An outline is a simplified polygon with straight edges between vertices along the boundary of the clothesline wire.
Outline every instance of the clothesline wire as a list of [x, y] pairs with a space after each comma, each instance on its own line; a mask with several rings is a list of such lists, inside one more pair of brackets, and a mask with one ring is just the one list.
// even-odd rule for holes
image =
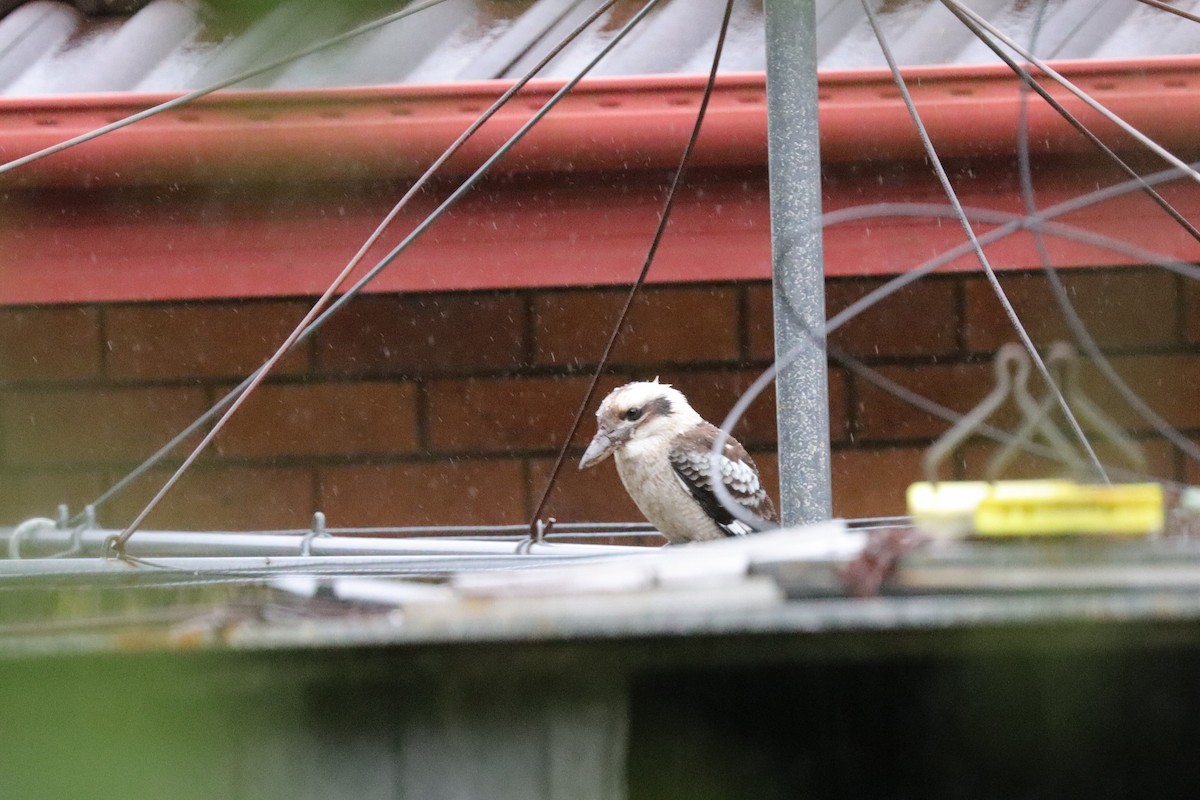
[[[386, 258], [335, 303], [332, 298], [400, 212], [460, 147], [571, 42], [614, 4], [616, 0], [606, 0], [544, 55], [525, 75], [510, 87], [486, 110], [433, 162], [389, 212], [295, 328], [269, 358], [245, 383], [217, 421], [147, 504], [114, 541], [114, 549], [119, 555], [127, 541], [219, 433], [228, 421], [279, 361], [318, 326], [315, 321], [319, 313], [322, 321], [359, 292], [366, 282], [385, 267], [486, 173], [488, 169], [565, 95], [565, 90], [555, 94], [532, 118], [425, 220]], [[597, 61], [592, 61], [579, 76], [587, 74]], [[658, 0], [651, 0], [646, 9]]]
[[[954, 211], [954, 217], [960, 224], [968, 240], [969, 250], [974, 255], [1032, 363], [1042, 377], [1091, 463], [1106, 484], [1111, 482], [1107, 472], [1068, 404], [1006, 294], [961, 203], [943, 166], [892, 52], [887, 38], [879, 25], [870, 0], [860, 0], [863, 10], [925, 151], [926, 158]], [[712, 481], [711, 485], [720, 504], [735, 518], [756, 526], [763, 524], [735, 499], [721, 481]], [[812, 346], [823, 353], [828, 353], [826, 333], [812, 331], [787, 353], [793, 361]], [[731, 435], [733, 411], [720, 427], [710, 450], [712, 459], [719, 458]], [[745, 394], [757, 396], [790, 361], [782, 362], [777, 358], [775, 364], [757, 380]], [[782, 291], [789, 314], [804, 332], [810, 330], [784, 287], [777, 287], [777, 291]], [[742, 404], [743, 396], [734, 409], [749, 407]]]
[[423, 0], [397, 11], [306, 47], [188, 93], [182, 95], [38, 151], [0, 164], [0, 174], [10, 171], [101, 137], [162, 113], [191, 103], [206, 96], [306, 57], [344, 43], [364, 34], [447, 1], [445, 0]]
[[[133, 123], [152, 115], [178, 106], [191, 101], [211, 92], [270, 70], [303, 56], [345, 41], [350, 38], [387, 23], [440, 3], [443, 0], [431, 0], [407, 8], [397, 13], [360, 27], [338, 37], [333, 38], [263, 66], [247, 71], [225, 81], [178, 98], [122, 120], [117, 123], [100, 128], [85, 135], [45, 150], [0, 166], [0, 173], [66, 148]], [[1200, 456], [1200, 450], [1183, 435], [1174, 429], [1145, 404], [1127, 384], [1120, 380], [1111, 364], [1105, 359], [1084, 325], [1078, 314], [1070, 304], [1066, 292], [1056, 272], [1043, 255], [1043, 267], [1051, 277], [1051, 287], [1072, 331], [1080, 341], [1083, 348], [1093, 359], [1104, 374], [1130, 404], [1151, 423], [1160, 434], [1169, 439], [1178, 447], [1194, 459]], [[260, 379], [265, 373], [256, 373], [242, 383], [242, 384], [213, 407], [208, 414], [198, 419], [195, 423], [158, 451], [126, 478], [116, 484], [100, 497], [93, 505], [101, 504], [118, 492], [173, 450], [178, 444], [201, 428], [218, 413], [236, 399], [239, 394], [247, 386], [252, 385], [257, 375]], [[1014, 217], [1015, 223], [1013, 228], [1003, 235], [1009, 235], [1023, 229], [1028, 229], [1034, 235], [1041, 255], [1045, 244], [1040, 240], [1043, 233], [1053, 235], [1056, 227], [1059, 235], [1064, 235], [1067, 230], [1066, 226], [1056, 226], [1045, 224], [1052, 216], [1041, 213], [1029, 213], [1031, 209], [1029, 202], [1032, 196], [1026, 196], [1026, 215]], [[1126, 169], [1127, 173], [1132, 174], [1135, 179], [1130, 183], [1139, 184], [1129, 190], [1138, 190], [1147, 191], [1157, 203], [1194, 237], [1198, 234], [1196, 229], [1164, 200], [1158, 193], [1149, 188], [1152, 184], [1149, 178], [1143, 179], [1131, 170]], [[975, 34], [991, 46], [996, 43], [990, 38], [983, 35], [982, 29], [976, 30], [978, 26], [971, 14], [967, 13], [958, 3], [951, 0], [943, 0], [944, 4], [952, 11], [957, 10], [956, 14], [966, 23], [970, 20], [976, 27], [969, 26]], [[360, 289], [374, 275], [369, 275], [345, 296], [339, 299], [339, 303], [329, 308], [326, 313], [316, 319], [310, 327], [306, 328], [297, 341], [301, 341], [317, 329], [324, 320], [344, 302], [355, 289]], [[1013, 68], [1026, 84], [1054, 106], [1055, 102], [1044, 89], [1039, 90], [1040, 85], [1026, 71], [1018, 66]], [[907, 284], [907, 282], [888, 286], [889, 291], [885, 293], [872, 294], [871, 301], [866, 307], [870, 306]], [[1188, 170], [1191, 176], [1195, 177], [1194, 167], [1178, 162], [1177, 167], [1171, 170], [1166, 170], [1158, 175], [1171, 175], [1178, 176], [1182, 170]], [[1024, 160], [1022, 168], [1022, 181], [1028, 179], [1028, 147], [1025, 141]], [[1150, 0], [1140, 0], [1144, 3], [1176, 13], [1180, 13], [1178, 9]], [[1106, 149], [1103, 143], [1094, 138], [1094, 134], [1084, 133], [1088, 130], [1085, 125], [1080, 133], [1093, 140], [1093, 144]], [[553, 477], [533, 519], [538, 517], [553, 484]], [[572, 437], [567, 437], [564, 447], [559, 456], [559, 462], [556, 466], [556, 470], [561, 467], [561, 462]], [[968, 215], [964, 209], [959, 209], [959, 216], [964, 225], [969, 228]], [[978, 236], [978, 243], [981, 243], [988, 239], [988, 233]], [[842, 324], [854, 315], [840, 317], [838, 324]], [[1180, 272], [1186, 265], [1176, 263], [1173, 268]], [[381, 269], [387, 264], [382, 262], [376, 265], [376, 271]], [[869, 18], [873, 16], [871, 10], [864, 2]], [[1113, 152], [1114, 163], [1123, 164]], [[1018, 157], [1020, 161], [1022, 151], [1019, 143], [1018, 150]], [[1066, 112], [1063, 108], [1060, 112], [1070, 122]], [[1101, 202], [1097, 193], [1091, 193], [1097, 198], [1093, 202]], [[978, 248], [977, 243], [970, 243], [967, 247]], [[651, 0], [647, 7], [642, 8], [644, 12], [656, 0]], [[996, 280], [993, 286], [1003, 293]], [[1185, 13], [1179, 14], [1195, 20], [1195, 18]], [[898, 71], [892, 63], [894, 75], [898, 75]], [[1021, 134], [1027, 136], [1027, 132], [1023, 126]], [[1094, 353], [1100, 353], [1100, 359], [1095, 358]], [[399, 253], [393, 250], [392, 259]], [[881, 44], [886, 48], [886, 43], [881, 40]], [[592, 387], [589, 391], [594, 392], [594, 382]], [[577, 415], [576, 424], [577, 428], [579, 420]], [[359, 252], [365, 252], [367, 245], [364, 245], [364, 250]], [[1034, 357], [1039, 358], [1034, 350]], [[836, 329], [835, 325], [828, 330]], [[1065, 297], [1066, 305], [1062, 304]], [[389, 264], [391, 259], [385, 259]], [[1090, 341], [1090, 346], [1084, 343]], [[1115, 376], [1117, 382], [1112, 382]], [[1079, 338], [1082, 331], [1083, 337]]]
[[[1026, 216], [998, 231], [978, 237], [980, 242], [988, 238], [997, 240], [1026, 227], [1035, 236], [1044, 269], [1051, 275], [1051, 286], [1072, 332], [1084, 351], [1097, 365], [1103, 375], [1117, 390], [1124, 400], [1160, 433], [1189, 457], [1200, 460], [1200, 448], [1150, 408], [1118, 374], [1101, 352], [1072, 305], [1064, 287], [1045, 250], [1041, 236], [1045, 228], [1044, 221], [1050, 215], [1039, 215], [1030, 203], [1032, 189], [1025, 189]], [[718, 452], [751, 403], [773, 380], [776, 372], [810, 346], [825, 347], [826, 337], [844, 323], [938, 267], [968, 252], [977, 251], [986, 271], [987, 265], [971, 232], [963, 210], [955, 202], [954, 211], [972, 238], [969, 242], [913, 271], [898, 276], [834, 317], [826, 327], [824, 336], [805, 330], [806, 340], [780, 359], [745, 392], [721, 426], [722, 434], [714, 445], [714, 454]], [[1133, 179], [1124, 188], [1138, 188], [1145, 192], [1194, 238], [1200, 239], [1200, 232], [1156, 191], [1150, 182], [1137, 173], [1033, 79], [1030, 74], [1000, 49], [989, 35], [967, 15], [959, 13], [959, 17], [973, 34], [993, 49], [1022, 80], [1023, 85], [1033, 89], [1071, 124]], [[842, 353], [834, 357], [838, 361], [900, 399], [950, 421], [957, 421], [961, 416], [900, 385]], [[919, 121], [919, 117], [903, 83], [903, 78], [890, 55], [889, 48], [867, 2], [863, 0], [863, 6], [898, 85], [914, 118], [931, 159], [936, 164], [936, 155]], [[1028, 156], [1026, 99], [1023, 94], [1019, 140], [1018, 155], [1024, 154], [1022, 165], [1022, 186], [1030, 186], [1031, 174]], [[1195, 175], [1194, 167], [1176, 162], [1176, 168], [1158, 174], [1159, 180], [1182, 175]], [[784, 306], [793, 319], [806, 329], [785, 287], [778, 287], [784, 298]], [[724, 506], [737, 516], [744, 513], [727, 493], [718, 488], [717, 493]], [[1072, 420], [1073, 427], [1103, 475], [1105, 468], [1099, 461], [1079, 426]], [[1043, 374], [1068, 416], [1071, 411], [1047, 374]], [[1173, 264], [1177, 268], [1193, 279], [1197, 277], [1191, 265]], [[999, 281], [991, 281], [1002, 303], [1007, 304]], [[1043, 20], [1040, 12], [1034, 26], [1034, 43]], [[984, 431], [993, 438], [1008, 436], [1001, 431], [993, 429]], [[1019, 322], [1012, 313], [1010, 317], [1020, 332]], [[830, 223], [828, 215], [822, 221], [822, 228]], [[1063, 213], [1067, 210], [1054, 207], [1050, 211]], [[1023, 56], [1031, 58], [1031, 52], [1021, 51]], [[1035, 350], [1031, 350], [1034, 359], [1039, 358]], [[951, 3], [942, 0], [954, 11]]]
[[1174, 154], [1109, 109], [1037, 56], [1017, 43], [981, 16], [956, 0], [940, 0], [944, 6], [962, 21], [971, 20], [997, 41], [1010, 49], [1095, 111], [1135, 140], [1150, 152], [1158, 156], [1169, 164], [1182, 170], [1190, 178], [1200, 184], [1200, 172], [1196, 171]]
[[626, 295], [623, 305], [611, 330], [583, 397], [577, 408], [571, 425], [564, 438], [545, 486], [529, 522], [531, 536], [538, 536], [539, 522], [559, 477], [571, 444], [586, 412], [591, 406], [598, 384], [625, 324], [635, 299], [645, 282], [670, 219], [678, 189], [682, 184], [686, 170], [700, 133], [714, 86], [732, 12], [733, 0], [727, 0], [707, 80], [691, 133], [667, 192], [657, 226], [638, 275]]
[[1139, 2], [1157, 9], [1171, 13], [1194, 22], [1200, 22], [1200, 16], [1172, 5], [1162, 0], [1138, 0]]
[[[879, 26], [870, 0], [860, 0], [897, 87], [920, 138], [927, 157], [949, 201], [955, 208], [956, 216], [987, 279], [1020, 341], [1057, 404], [1074, 436], [1085, 452], [1088, 460], [1105, 483], [1110, 483], [1110, 478], [1078, 420], [1040, 354], [1002, 286], [996, 273], [984, 251], [971, 222], [965, 212], [913, 100], [906, 81], [896, 62], [886, 37]], [[944, 4], [958, 5], [952, 0], [943, 0]]]
[[[1200, 447], [1153, 410], [1119, 374], [1088, 329], [1074, 305], [1049, 252], [1043, 232], [1033, 227], [1030, 232], [1042, 268], [1057, 304], [1072, 335], [1084, 356], [1090, 360], [1109, 385], [1113, 387], [1128, 406], [1187, 457], [1200, 463]], [[1008, 55], [971, 20], [960, 18], [968, 28], [1020, 76], [1022, 80], [1018, 121], [1017, 158], [1020, 191], [1026, 214], [1034, 214], [1037, 210], [1029, 142], [1029, 90], [1034, 90], [1126, 173], [1140, 182], [1145, 193], [1196, 240], [1200, 242], [1200, 232], [1173, 206], [1110, 148], [1059, 104], [1033, 79], [1029, 72]], [[1038, 39], [1048, 5], [1044, 2], [1039, 8], [1028, 47], [1030, 53], [1036, 52]]]
[[[1200, 279], [1200, 270], [1194, 265], [1172, 261], [1167, 256], [1097, 233], [1050, 221], [1055, 217], [1138, 189], [1137, 181], [1128, 181], [1042, 210], [1032, 215], [1023, 215], [989, 209], [968, 209], [969, 216], [978, 221], [1001, 226], [979, 236], [984, 245], [999, 241], [1020, 230], [1035, 227], [1048, 234], [1108, 249], [1144, 263], [1156, 264], [1192, 279]], [[828, 346], [829, 355], [893, 396], [953, 424], [964, 416], [897, 383], [833, 346]], [[872, 307], [884, 297], [911, 283], [914, 278], [925, 276], [969, 252], [971, 243], [964, 243], [894, 278], [876, 290], [881, 295], [872, 302], [853, 304], [827, 322], [824, 336]], [[800, 324], [807, 339], [777, 358], [739, 397], [721, 425], [722, 430], [731, 431], [753, 403], [773, 381], [777, 372], [793, 362], [804, 349], [824, 338]], [[868, 218], [907, 215], [918, 217], [954, 216], [954, 207], [932, 204], [875, 204], [830, 212], [821, 218], [824, 226]], [[1013, 439], [1009, 434], [984, 424], [979, 434], [1005, 444]], [[1178, 170], [1170, 168], [1145, 178], [1153, 184], [1180, 177]], [[1049, 455], [1050, 451], [1038, 448], [1026, 441], [1022, 448], [1035, 455]], [[800, 323], [799, 316], [784, 291], [784, 308]]]

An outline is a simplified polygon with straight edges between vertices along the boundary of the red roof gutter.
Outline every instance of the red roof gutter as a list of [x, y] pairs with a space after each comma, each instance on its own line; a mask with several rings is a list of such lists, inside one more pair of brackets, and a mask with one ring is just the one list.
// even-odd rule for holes
[[[448, 87], [396, 87], [304, 92], [223, 93], [0, 176], [0, 305], [311, 295], [321, 292], [393, 203], [395, 191], [318, 181], [411, 176], [431, 161], [503, 88], [491, 83]], [[498, 168], [527, 175], [468, 195], [370, 286], [370, 291], [393, 292], [613, 284], [633, 280], [662, 205], [663, 175], [641, 169], [674, 167], [692, 124], [703, 81], [692, 76], [593, 80], [578, 87]], [[736, 169], [697, 170], [690, 175], [649, 278], [656, 283], [770, 278], [771, 271], [763, 75], [722, 77], [697, 152], [698, 164]], [[853, 163], [856, 169], [830, 171], [823, 190], [827, 211], [870, 203], [945, 202], [889, 75], [874, 71], [821, 75], [821, 154], [826, 164]], [[963, 205], [1019, 212], [1013, 154], [1020, 96], [1017, 80], [1003, 67], [909, 69], [906, 75], [940, 154], [976, 158], [952, 178]], [[1136, 127], [1175, 152], [1194, 155], [1200, 120], [1200, 57], [1059, 65], [1060, 69]], [[874, 219], [829, 227], [824, 233], [825, 272], [831, 276], [893, 275], [963, 243], [960, 227], [932, 218]], [[0, 100], [0, 158], [13, 159], [159, 102], [164, 97], [120, 96]], [[1143, 195], [1132, 194], [1072, 213], [1059, 221], [1136, 243], [1176, 259], [1200, 261], [1200, 245]], [[1043, 207], [1124, 179], [1100, 159], [1046, 158], [1038, 163], [1036, 194]], [[458, 173], [479, 165], [559, 84], [535, 85], [485, 127], [449, 166]], [[1091, 153], [1091, 147], [1035, 97], [1028, 106], [1034, 156]], [[1052, 236], [1047, 244], [1058, 267], [1143, 264], [1143, 257]], [[998, 269], [1034, 268], [1041, 262], [1031, 237], [1022, 233], [987, 247]], [[1184, 216], [1200, 220], [1200, 184], [1179, 180], [1161, 188]], [[1054, 93], [1117, 149], [1130, 141], [1060, 89]], [[432, 208], [439, 192], [418, 196], [395, 222], [394, 231], [410, 231]], [[255, 191], [250, 182], [277, 178], [297, 180], [285, 191]], [[977, 270], [978, 262], [968, 254], [945, 269]], [[141, 186], [107, 194], [79, 188]], [[913, 168], [895, 169], [894, 161], [911, 159]]]
[[[401, 86], [285, 92], [225, 92], [147, 120], [0, 177], [0, 186], [93, 186], [283, 178], [311, 180], [366, 176], [407, 176], [419, 172], [506, 87], [501, 81], [445, 86]], [[500, 169], [522, 172], [616, 170], [673, 166], [692, 123], [704, 80], [697, 76], [648, 76], [584, 81], [507, 158]], [[1014, 150], [1019, 102], [1018, 81], [1005, 66], [912, 67], [904, 72], [933, 139], [944, 157], [1011, 154]], [[1058, 69], [1118, 114], [1169, 149], [1193, 149], [1200, 124], [1200, 55], [1130, 61], [1059, 62]], [[919, 158], [923, 151], [887, 71], [824, 72], [820, 77], [821, 151], [825, 162]], [[9, 161], [161, 102], [168, 96], [123, 94], [0, 100], [0, 159]], [[765, 164], [765, 77], [756, 74], [721, 77], [696, 154], [696, 164], [737, 166]], [[536, 82], [498, 114], [447, 167], [452, 172], [475, 168], [559, 87], [558, 82]], [[1091, 148], [1052, 110], [1038, 100], [1030, 103], [1030, 129], [1036, 152], [1083, 153]], [[1126, 138], [1063, 89], [1050, 90], [1106, 139], [1120, 143]]]

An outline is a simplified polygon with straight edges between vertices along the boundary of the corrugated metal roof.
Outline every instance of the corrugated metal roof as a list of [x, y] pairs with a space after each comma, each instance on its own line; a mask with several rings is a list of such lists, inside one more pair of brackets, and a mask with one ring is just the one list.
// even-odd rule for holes
[[[261, 4], [253, 15], [242, 7], [189, 0], [149, 0], [133, 13], [100, 15], [79, 10], [98, 3], [34, 0], [19, 4], [0, 19], [0, 95], [17, 97], [97, 92], [176, 91], [199, 88], [401, 8], [400, 2], [329, 3], [298, 0]], [[451, 0], [248, 82], [246, 88], [308, 88], [409, 83], [431, 84], [518, 76], [593, 9], [594, 3], [583, 0]], [[1028, 0], [976, 0], [970, 5], [1019, 41], [1029, 42], [1040, 15], [1037, 50], [1044, 58], [1105, 59], [1200, 53], [1200, 25], [1131, 0], [1049, 0], [1045, 8]], [[594, 76], [704, 72], [714, 46], [723, 0], [666, 0], [593, 72]], [[998, 60], [936, 0], [884, 0], [879, 18], [901, 64], [990, 64]], [[817, 0], [819, 61], [823, 70], [881, 67], [884, 63], [858, 0]], [[723, 65], [725, 72], [760, 71], [764, 68], [762, 0], [737, 0]], [[554, 60], [544, 75], [564, 79], [595, 54], [642, 2], [623, 0]], [[1200, 12], [1200, 0], [1181, 0], [1176, 7]]]

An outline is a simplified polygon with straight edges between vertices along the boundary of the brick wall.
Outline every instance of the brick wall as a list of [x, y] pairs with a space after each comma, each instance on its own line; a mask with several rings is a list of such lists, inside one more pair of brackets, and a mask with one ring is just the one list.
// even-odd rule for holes
[[[333, 526], [523, 522], [536, 502], [623, 294], [613, 290], [558, 290], [363, 298], [287, 360], [147, 524], [158, 528], [261, 529], [305, 527], [313, 510], [324, 510]], [[306, 311], [303, 300], [0, 309], [0, 525], [51, 512], [59, 501], [78, 509], [161, 444], [255, 367]], [[679, 386], [708, 419], [718, 421], [772, 357], [771, 288], [764, 284], [653, 287], [640, 299], [603, 387], [656, 375]], [[977, 276], [936, 276], [912, 286], [839, 331], [834, 340], [891, 378], [955, 409], [966, 410], [991, 389], [990, 352], [1013, 337], [987, 283]], [[1074, 273], [1067, 282], [1083, 316], [1122, 371], [1166, 418], [1193, 433], [1200, 431], [1200, 408], [1193, 396], [1200, 379], [1200, 312], [1195, 291], [1161, 271], [1125, 269]], [[830, 374], [835, 513], [866, 516], [901, 512], [903, 487], [917, 476], [922, 449], [946, 427], [835, 365]], [[569, 463], [548, 512], [564, 520], [638, 520], [610, 464], [581, 474]], [[1005, 277], [1006, 288], [1039, 343], [1066, 335], [1042, 277], [1022, 274]], [[1145, 438], [1154, 471], [1164, 477], [1197, 480], [1197, 473], [1093, 381], [1111, 413]], [[774, 486], [774, 405], [766, 396], [737, 430]], [[167, 475], [161, 469], [100, 509], [100, 522], [118, 526], [131, 518]], [[840, 280], [828, 283], [828, 307], [833, 313], [877, 285], [879, 281]], [[975, 467], [986, 453], [979, 444], [967, 448], [958, 469]], [[575, 457], [595, 426], [589, 411]]]

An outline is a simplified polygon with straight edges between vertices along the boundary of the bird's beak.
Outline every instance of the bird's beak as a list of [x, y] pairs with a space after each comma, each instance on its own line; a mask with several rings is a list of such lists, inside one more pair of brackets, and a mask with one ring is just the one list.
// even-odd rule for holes
[[601, 429], [590, 442], [579, 464], [579, 470], [591, 467], [607, 458], [622, 442], [613, 438], [608, 431]]

